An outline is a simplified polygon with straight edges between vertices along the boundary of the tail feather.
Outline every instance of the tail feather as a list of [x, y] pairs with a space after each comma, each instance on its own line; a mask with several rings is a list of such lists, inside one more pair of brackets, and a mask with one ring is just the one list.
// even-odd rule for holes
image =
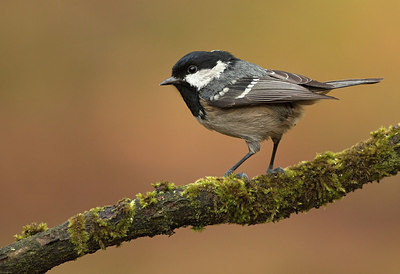
[[324, 83], [334, 86], [332, 87], [334, 88], [339, 88], [346, 87], [363, 84], [372, 84], [379, 83], [384, 78], [372, 78], [368, 79], [354, 79], [342, 80], [328, 81]]

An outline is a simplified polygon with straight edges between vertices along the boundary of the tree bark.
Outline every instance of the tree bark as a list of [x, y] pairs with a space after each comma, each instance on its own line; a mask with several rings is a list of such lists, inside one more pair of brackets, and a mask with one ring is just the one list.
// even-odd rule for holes
[[228, 223], [247, 225], [278, 221], [289, 216], [293, 213], [304, 212], [324, 205], [342, 197], [369, 182], [378, 181], [385, 177], [397, 174], [400, 169], [400, 130], [398, 125], [371, 133], [371, 138], [339, 153], [326, 152], [317, 156], [313, 161], [305, 162], [285, 169], [286, 174], [262, 175], [247, 181], [232, 176], [226, 177], [206, 177], [188, 185], [177, 187], [172, 183], [164, 181], [154, 184], [155, 190], [144, 194], [138, 194], [135, 199], [124, 198], [114, 205], [95, 208], [72, 217], [67, 221], [55, 227], [35, 234], [35, 226], [29, 226], [18, 241], [0, 249], [0, 273], [41, 273], [65, 262], [110, 246], [141, 237], [165, 234], [172, 235], [176, 228], [190, 226], [197, 230], [209, 225]]

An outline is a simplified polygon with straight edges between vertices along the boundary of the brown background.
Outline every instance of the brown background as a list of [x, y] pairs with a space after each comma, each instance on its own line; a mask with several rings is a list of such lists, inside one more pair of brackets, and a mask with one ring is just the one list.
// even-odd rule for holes
[[[248, 151], [244, 142], [206, 130], [195, 121], [174, 88], [157, 86], [161, 81], [170, 75], [171, 66], [188, 51], [222, 49], [230, 51], [239, 57], [266, 67], [300, 73], [321, 81], [358, 77], [386, 77], [380, 85], [354, 87], [333, 92], [341, 101], [326, 101], [307, 108], [305, 116], [284, 138], [278, 151], [277, 164], [283, 167], [313, 158], [317, 152], [341, 150], [367, 137], [371, 130], [399, 122], [400, 4], [399, 0], [381, 1], [206, 1], [1, 1], [0, 6], [0, 216], [1, 220], [0, 246], [11, 243], [13, 234], [20, 232], [22, 226], [33, 221], [45, 221], [51, 226], [61, 223], [73, 215], [96, 206], [114, 203], [122, 197], [134, 197], [136, 193], [151, 190], [150, 184], [163, 179], [185, 184], [207, 175], [221, 175]], [[294, 216], [278, 223], [252, 226], [222, 225], [208, 228], [202, 233], [192, 232], [189, 228], [177, 230], [174, 236], [139, 239], [117, 248], [110, 248], [55, 268], [49, 273], [398, 273], [400, 266], [400, 175], [370, 185], [327, 207]], [[272, 146], [269, 141], [263, 145], [262, 150], [240, 169], [253, 176], [265, 172]]]

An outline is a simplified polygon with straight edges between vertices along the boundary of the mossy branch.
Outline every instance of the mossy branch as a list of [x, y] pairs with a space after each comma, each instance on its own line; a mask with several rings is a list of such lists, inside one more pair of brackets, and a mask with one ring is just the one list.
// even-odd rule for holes
[[286, 169], [286, 175], [258, 176], [249, 181], [243, 181], [232, 176], [224, 178], [208, 177], [187, 185], [178, 187], [168, 181], [154, 184], [155, 190], [142, 195], [138, 194], [136, 199], [123, 199], [115, 205], [95, 208], [76, 215], [64, 223], [47, 230], [44, 225], [25, 226], [22, 235], [17, 236], [18, 241], [0, 249], [0, 273], [31, 273], [44, 272], [62, 263], [113, 245], [119, 245], [123, 242], [141, 237], [165, 234], [171, 235], [176, 228], [190, 226], [197, 230], [209, 225], [228, 223], [247, 225], [278, 221], [295, 213], [308, 211], [334, 201], [372, 181], [378, 181], [385, 177], [397, 174], [400, 169], [400, 130], [398, 125], [371, 133], [371, 138], [339, 153], [326, 152], [317, 156], [313, 161], [301, 163]]

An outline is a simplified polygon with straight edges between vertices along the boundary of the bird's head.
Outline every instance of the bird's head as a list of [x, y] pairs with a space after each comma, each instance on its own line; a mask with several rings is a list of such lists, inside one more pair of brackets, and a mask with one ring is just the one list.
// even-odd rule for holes
[[238, 59], [228, 52], [217, 50], [212, 51], [194, 51], [182, 57], [172, 68], [172, 76], [159, 84], [162, 85], [175, 85], [179, 90], [179, 86], [184, 85], [192, 87], [198, 91], [208, 85], [211, 81], [220, 77], [222, 73], [235, 63]]

